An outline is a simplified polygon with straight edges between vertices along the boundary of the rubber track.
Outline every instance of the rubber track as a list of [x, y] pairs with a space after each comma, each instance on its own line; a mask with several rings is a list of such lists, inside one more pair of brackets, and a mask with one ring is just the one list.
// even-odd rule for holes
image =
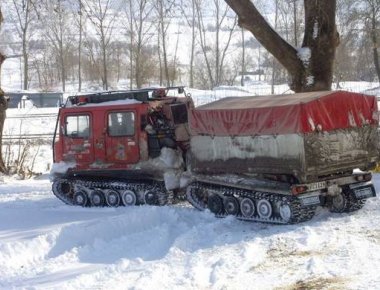
[[363, 208], [364, 204], [365, 206], [366, 199], [358, 200], [355, 198], [354, 200], [350, 199], [348, 202], [348, 205], [345, 211], [346, 212], [352, 212], [357, 211]]
[[[241, 214], [235, 216], [239, 219], [249, 221], [279, 224], [294, 224], [310, 220], [315, 215], [316, 206], [303, 207], [299, 199], [292, 196], [283, 196], [278, 194], [244, 190], [236, 188], [217, 185], [207, 184], [199, 182], [195, 182], [188, 187], [187, 196], [188, 201], [196, 208], [200, 210], [205, 210], [207, 207], [207, 195], [209, 192], [216, 193], [221, 196], [232, 196], [240, 198], [244, 198], [247, 197], [256, 200], [265, 199], [269, 201], [273, 204], [280, 202], [286, 203], [290, 206], [292, 214], [291, 218], [287, 221], [283, 220], [279, 215], [277, 216], [266, 219], [261, 218], [257, 215], [250, 218], [243, 217]], [[217, 214], [216, 217], [224, 217], [228, 214]], [[200, 192], [205, 192], [206, 194], [200, 194]]]
[[345, 208], [343, 212], [350, 213], [348, 212], [353, 212], [361, 209], [365, 205], [366, 199], [357, 199], [354, 194], [354, 193], [350, 191], [349, 191], [344, 192], [344, 193], [347, 199], [347, 202]]
[[[136, 181], [119, 181], [112, 180], [107, 182], [103, 181], [98, 182], [94, 181], [74, 179], [59, 179], [54, 182], [52, 186], [52, 190], [54, 195], [59, 199], [65, 203], [69, 205], [75, 205], [72, 198], [74, 190], [78, 190], [83, 189], [87, 192], [97, 189], [104, 190], [115, 190], [119, 192], [126, 190], [131, 190], [135, 192], [137, 199], [139, 205], [144, 204], [144, 199], [141, 193], [150, 190], [155, 191], [158, 195], [158, 205], [162, 206], [168, 203], [170, 197], [165, 188], [163, 182], [148, 180], [146, 182]], [[61, 183], [68, 183], [71, 187], [71, 191], [69, 195], [64, 194], [61, 190]]]

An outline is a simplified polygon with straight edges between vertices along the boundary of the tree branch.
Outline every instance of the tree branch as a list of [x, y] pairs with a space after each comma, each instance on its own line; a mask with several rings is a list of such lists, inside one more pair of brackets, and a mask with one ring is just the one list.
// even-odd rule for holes
[[297, 54], [297, 50], [280, 36], [268, 23], [250, 0], [225, 0], [228, 5], [232, 8], [239, 17], [239, 26], [250, 31], [261, 44], [285, 67], [292, 76], [296, 75], [300, 67], [302, 67], [302, 63]]

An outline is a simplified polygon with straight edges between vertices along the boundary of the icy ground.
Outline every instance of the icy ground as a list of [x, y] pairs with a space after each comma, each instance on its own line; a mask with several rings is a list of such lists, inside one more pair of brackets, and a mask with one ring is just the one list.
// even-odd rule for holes
[[[361, 211], [350, 214], [333, 214], [320, 209], [312, 221], [297, 225], [283, 226], [243, 222], [231, 218], [221, 219], [214, 218], [209, 212], [200, 212], [186, 205], [166, 207], [102, 208], [80, 208], [65, 205], [52, 196], [48, 179], [17, 181], [4, 179], [0, 186], [0, 289], [290, 289], [308, 287], [319, 289], [374, 289], [380, 287], [380, 197], [370, 199]], [[375, 175], [375, 184], [380, 192], [380, 175]]]

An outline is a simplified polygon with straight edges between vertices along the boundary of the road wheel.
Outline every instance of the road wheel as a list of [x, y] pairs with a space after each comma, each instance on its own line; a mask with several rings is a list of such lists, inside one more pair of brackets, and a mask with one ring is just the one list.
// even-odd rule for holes
[[115, 207], [119, 206], [120, 202], [120, 196], [118, 192], [113, 190], [109, 190], [106, 194], [106, 204], [111, 207]]
[[147, 190], [144, 195], [145, 203], [149, 205], [158, 205], [159, 202], [158, 197], [156, 192], [149, 190]]
[[65, 180], [57, 180], [53, 186], [57, 189], [59, 193], [65, 196], [69, 196], [73, 189], [71, 183], [69, 181]]
[[289, 222], [291, 219], [293, 215], [291, 207], [287, 202], [281, 202], [279, 205], [279, 214], [281, 218], [284, 222]]
[[127, 206], [132, 206], [136, 205], [137, 199], [136, 194], [131, 190], [125, 190], [122, 194], [121, 198], [124, 205]]
[[256, 211], [255, 209], [255, 205], [253, 200], [249, 198], [243, 198], [240, 203], [240, 209], [243, 216], [243, 217], [248, 218], [249, 218], [253, 217]]
[[86, 192], [82, 191], [76, 191], [73, 196], [73, 200], [75, 205], [86, 207], [84, 206], [88, 206], [89, 200], [88, 196], [87, 196]]
[[260, 218], [267, 219], [271, 217], [272, 213], [272, 207], [271, 203], [267, 200], [266, 199], [262, 199], [258, 201], [257, 206], [257, 211]]
[[220, 214], [222, 214], [224, 209], [223, 208], [223, 202], [222, 198], [215, 194], [214, 194], [210, 196], [209, 195], [208, 202], [208, 207], [210, 210], [212, 212], [217, 215]]
[[100, 207], [105, 205], [105, 198], [104, 193], [100, 190], [93, 190], [90, 195], [90, 199], [91, 205], [96, 207]]
[[239, 211], [239, 204], [238, 200], [234, 197], [233, 196], [229, 196], [224, 198], [224, 207], [227, 214], [232, 215], [238, 215]]

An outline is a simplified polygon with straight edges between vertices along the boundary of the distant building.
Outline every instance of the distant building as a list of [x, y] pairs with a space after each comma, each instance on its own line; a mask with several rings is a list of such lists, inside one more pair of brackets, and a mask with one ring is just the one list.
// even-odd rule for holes
[[9, 97], [8, 108], [29, 108], [29, 106], [40, 108], [59, 107], [63, 102], [63, 94], [61, 93], [50, 92], [46, 93], [37, 93], [15, 92], [5, 92], [5, 95]]
[[244, 79], [248, 81], [260, 81], [265, 78], [265, 71], [262, 69], [258, 69], [254, 71], [250, 71], [240, 72], [239, 74], [239, 78], [241, 78], [243, 76]]

